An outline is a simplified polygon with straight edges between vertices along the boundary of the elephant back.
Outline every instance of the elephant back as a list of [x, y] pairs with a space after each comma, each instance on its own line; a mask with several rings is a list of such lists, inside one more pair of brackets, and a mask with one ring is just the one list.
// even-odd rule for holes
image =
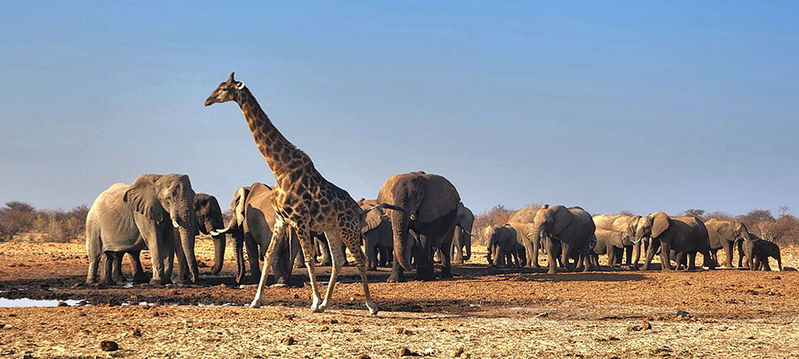
[[533, 223], [537, 212], [539, 208], [524, 208], [515, 211], [510, 215], [509, 222], [512, 223]]

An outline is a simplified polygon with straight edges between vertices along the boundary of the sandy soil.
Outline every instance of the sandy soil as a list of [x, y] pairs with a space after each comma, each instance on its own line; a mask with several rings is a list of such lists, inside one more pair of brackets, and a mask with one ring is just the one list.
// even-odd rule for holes
[[[188, 357], [392, 358], [403, 348], [418, 356], [476, 358], [794, 358], [799, 357], [799, 275], [796, 271], [760, 272], [734, 270], [664, 273], [657, 271], [611, 271], [546, 275], [543, 270], [488, 269], [480, 253], [468, 264], [454, 267], [455, 279], [424, 282], [384, 283], [388, 269], [370, 273], [372, 293], [382, 309], [378, 316], [369, 316], [353, 269], [348, 267], [337, 286], [332, 307], [322, 314], [309, 313], [310, 296], [305, 269], [296, 269], [294, 287], [268, 288], [267, 306], [256, 310], [245, 307], [255, 293], [252, 285], [240, 287], [233, 283], [234, 260], [229, 249], [225, 270], [218, 276], [204, 275], [201, 285], [157, 287], [148, 285], [96, 287], [83, 286], [86, 267], [83, 243], [0, 243], [0, 298], [85, 299], [92, 305], [43, 308], [0, 308], [0, 357]], [[198, 241], [198, 257], [206, 264], [213, 262], [211, 241]], [[784, 250], [784, 266], [799, 267], [799, 249]], [[108, 352], [101, 350], [101, 341], [114, 341], [120, 349]], [[139, 306], [140, 301], [157, 304]], [[326, 267], [320, 279], [326, 281]]]

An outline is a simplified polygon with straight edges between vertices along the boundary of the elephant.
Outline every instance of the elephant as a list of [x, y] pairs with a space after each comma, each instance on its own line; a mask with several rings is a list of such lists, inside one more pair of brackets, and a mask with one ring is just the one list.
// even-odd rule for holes
[[[393, 235], [390, 221], [388, 216], [382, 208], [379, 208], [379, 203], [375, 200], [367, 200], [363, 198], [357, 202], [365, 212], [368, 211], [365, 216], [364, 225], [361, 230], [363, 234], [366, 259], [367, 270], [376, 270], [381, 261], [384, 267], [393, 248]], [[378, 261], [378, 255], [383, 257]]]
[[113, 281], [112, 270], [116, 255], [148, 249], [152, 258], [152, 284], [166, 284], [170, 282], [173, 268], [173, 258], [176, 253], [179, 265], [178, 282], [197, 282], [199, 275], [194, 249], [195, 234], [197, 222], [193, 204], [195, 195], [188, 176], [180, 174], [146, 174], [137, 178], [132, 184], [116, 183], [100, 194], [94, 202], [87, 215], [86, 224], [86, 245], [89, 264], [86, 283], [90, 284], [97, 283], [98, 267], [102, 253], [106, 254], [104, 281]]
[[771, 257], [777, 261], [779, 271], [783, 270], [779, 246], [773, 242], [762, 239], [754, 235], [750, 234], [750, 239], [743, 241], [742, 249], [745, 254], [747, 266], [752, 270], [759, 270], [770, 271], [771, 269], [768, 262], [768, 258]]
[[[403, 270], [411, 270], [409, 257], [411, 252], [408, 247], [408, 234], [410, 230], [416, 233], [419, 247], [416, 252], [416, 278], [422, 280], [429, 280], [433, 278], [433, 253], [436, 248], [450, 249], [456, 225], [458, 208], [460, 197], [455, 187], [445, 177], [420, 171], [390, 176], [380, 189], [377, 199], [378, 203], [390, 205], [401, 210], [387, 211], [392, 229], [394, 253], [392, 272], [388, 280], [394, 282], [402, 280]], [[446, 278], [452, 277], [450, 257], [451, 251], [443, 250], [441, 277]]]
[[493, 266], [521, 266], [524, 261], [525, 255], [525, 250], [523, 245], [518, 239], [516, 230], [511, 226], [507, 224], [499, 227], [488, 227], [487, 255], [486, 256], [488, 263]]
[[[276, 213], [272, 204], [272, 187], [256, 182], [249, 186], [237, 188], [230, 205], [233, 215], [226, 228], [216, 233], [220, 234], [228, 232], [234, 237], [237, 267], [236, 283], [242, 283], [246, 274], [246, 268], [243, 251], [246, 246], [249, 259], [250, 271], [252, 278], [258, 279], [260, 275], [259, 261], [263, 259], [265, 253], [272, 239]], [[292, 265], [299, 249], [299, 243], [296, 237], [289, 231], [287, 235], [279, 239], [277, 250], [277, 255], [272, 265], [275, 283], [284, 284], [288, 282], [292, 269]]]
[[[734, 247], [741, 242], [749, 239], [749, 232], [745, 224], [739, 221], [710, 219], [704, 222], [707, 229], [709, 238], [711, 255], [716, 263], [719, 263], [717, 256], [717, 251], [721, 248], [723, 248], [726, 256], [723, 265], [727, 267], [733, 267], [732, 260]], [[741, 251], [739, 245], [738, 267], [743, 267], [742, 260], [744, 255]]]
[[[548, 254], [548, 274], [556, 274], [555, 254], [560, 253], [562, 265], [568, 269], [568, 259], [572, 250], [576, 250], [579, 258], [577, 265], [582, 265], [586, 273], [590, 268], [590, 250], [596, 243], [594, 222], [590, 214], [580, 207], [567, 207], [559, 205], [551, 206], [545, 205], [535, 213], [533, 232], [537, 234], [535, 239], [540, 240], [545, 244]], [[560, 242], [562, 248], [558, 253], [555, 247], [556, 242]]]
[[[619, 214], [621, 215], [595, 215], [593, 218], [596, 228], [597, 244], [593, 252], [597, 254], [609, 254], [608, 264], [612, 266], [621, 265], [621, 255], [626, 251], [626, 265], [632, 265], [637, 268], [640, 257], [641, 249], [643, 242], [636, 239], [635, 234], [638, 224], [642, 217], [638, 216]], [[611, 250], [611, 247], [616, 249]]]
[[525, 208], [513, 212], [507, 222], [516, 230], [518, 239], [525, 247], [526, 258], [521, 265], [535, 268], [539, 268], [538, 258], [540, 245], [541, 243], [537, 234], [534, 229], [534, 221], [538, 208]]
[[711, 269], [715, 269], [715, 263], [710, 255], [710, 248], [707, 230], [703, 222], [699, 219], [692, 216], [672, 217], [663, 212], [658, 211], [650, 214], [639, 221], [636, 231], [636, 240], [645, 240], [649, 241], [643, 270], [648, 270], [655, 254], [660, 249], [661, 262], [663, 270], [671, 270], [671, 257], [675, 257], [678, 266], [682, 263], [686, 255], [688, 259], [687, 271], [695, 268], [695, 256], [697, 252], [702, 254], [704, 259], [703, 265]]
[[[224, 228], [224, 222], [222, 212], [217, 200], [214, 196], [204, 193], [196, 193], [194, 199], [194, 206], [195, 216], [197, 223], [195, 228], [202, 234], [208, 235]], [[221, 234], [211, 236], [214, 242], [215, 260], [214, 264], [210, 271], [211, 274], [216, 275], [221, 271], [223, 265], [226, 240], [225, 236]], [[146, 277], [142, 268], [139, 251], [128, 252], [133, 270], [133, 282], [142, 282], [146, 281]], [[121, 268], [122, 266], [123, 253], [116, 253], [113, 266], [113, 281], [124, 281]]]
[[471, 234], [474, 221], [474, 216], [471, 210], [465, 206], [461, 201], [458, 206], [457, 223], [455, 232], [452, 243], [452, 261], [456, 264], [461, 264], [471, 258], [471, 241], [472, 234]]

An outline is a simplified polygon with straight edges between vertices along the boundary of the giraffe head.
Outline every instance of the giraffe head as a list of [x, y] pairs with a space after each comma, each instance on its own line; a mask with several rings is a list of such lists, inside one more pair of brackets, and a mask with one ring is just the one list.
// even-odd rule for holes
[[235, 101], [238, 97], [240, 91], [244, 89], [246, 83], [236, 81], [234, 78], [234, 73], [231, 73], [227, 81], [221, 83], [211, 94], [206, 100], [204, 104], [205, 106], [209, 106], [215, 103], [221, 103], [231, 101]]

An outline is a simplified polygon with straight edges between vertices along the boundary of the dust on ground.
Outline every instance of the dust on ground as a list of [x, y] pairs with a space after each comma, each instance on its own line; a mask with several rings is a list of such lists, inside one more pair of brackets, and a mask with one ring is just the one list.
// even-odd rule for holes
[[[310, 297], [306, 269], [295, 269], [293, 286], [267, 289], [265, 307], [258, 309], [245, 308], [255, 293], [254, 285], [238, 286], [232, 281], [235, 260], [229, 248], [224, 270], [219, 276], [203, 275], [200, 285], [156, 286], [147, 285], [96, 287], [82, 285], [87, 267], [83, 243], [0, 243], [0, 296], [8, 298], [83, 299], [92, 305], [44, 308], [0, 308], [0, 357], [156, 357], [183, 358], [225, 357], [396, 358], [404, 348], [406, 354], [440, 358], [463, 357], [480, 358], [790, 358], [799, 357], [799, 276], [796, 271], [772, 272], [725, 270], [689, 272], [626, 271], [544, 274], [544, 270], [488, 268], [480, 252], [467, 264], [454, 267], [455, 279], [424, 282], [385, 283], [389, 269], [370, 272], [370, 288], [382, 311], [376, 316], [368, 315], [354, 268], [346, 268], [336, 288], [333, 305], [323, 314], [309, 313]], [[212, 243], [200, 240], [197, 249], [198, 258], [205, 264], [212, 263]], [[782, 250], [785, 267], [799, 266], [799, 249]], [[120, 349], [105, 353], [100, 342], [114, 341]], [[328, 268], [322, 268], [319, 282], [326, 283]]]

